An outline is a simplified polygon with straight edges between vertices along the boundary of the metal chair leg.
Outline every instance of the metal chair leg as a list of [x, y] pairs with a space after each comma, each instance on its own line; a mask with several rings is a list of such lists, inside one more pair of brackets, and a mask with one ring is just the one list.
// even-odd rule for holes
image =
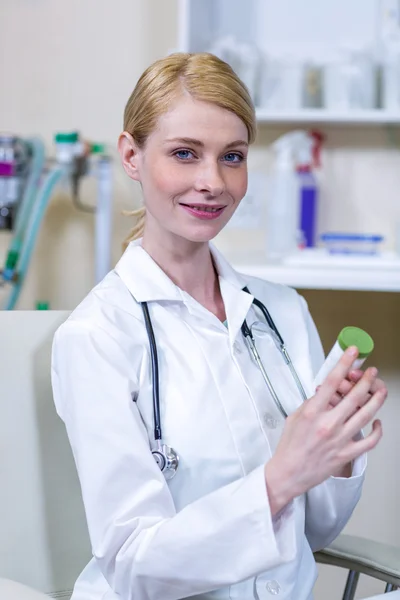
[[359, 573], [351, 570], [349, 572], [342, 600], [354, 600], [356, 590], [358, 583], [359, 577]]
[[385, 593], [386, 593], [397, 590], [398, 588], [394, 584], [388, 583], [386, 586], [384, 594]]

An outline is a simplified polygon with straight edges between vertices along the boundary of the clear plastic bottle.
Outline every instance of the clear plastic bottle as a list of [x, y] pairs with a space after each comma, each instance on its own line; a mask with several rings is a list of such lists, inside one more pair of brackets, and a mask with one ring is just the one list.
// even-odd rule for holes
[[356, 346], [359, 351], [358, 357], [353, 364], [354, 369], [359, 369], [373, 350], [374, 346], [373, 340], [369, 334], [360, 328], [352, 326], [349, 326], [342, 329], [335, 343], [327, 356], [325, 361], [317, 375], [314, 381], [315, 386], [319, 386], [333, 369], [344, 353], [350, 346]]
[[272, 145], [276, 155], [276, 159], [270, 185], [267, 204], [266, 243], [266, 252], [268, 260], [274, 261], [279, 260], [296, 251], [298, 240], [299, 206], [299, 179], [296, 173], [294, 155], [297, 138], [296, 132], [291, 132], [281, 137]]

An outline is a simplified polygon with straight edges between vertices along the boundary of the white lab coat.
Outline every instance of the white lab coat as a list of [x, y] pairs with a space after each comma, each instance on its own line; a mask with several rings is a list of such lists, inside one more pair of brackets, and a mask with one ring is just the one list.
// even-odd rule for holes
[[[275, 594], [284, 599], [310, 600], [316, 572], [312, 551], [328, 545], [345, 526], [360, 496], [366, 457], [356, 460], [351, 479], [331, 478], [292, 502], [279, 517], [272, 520], [264, 480], [264, 465], [274, 452], [284, 423], [245, 344], [240, 329], [245, 317], [250, 325], [261, 317], [252, 306], [252, 296], [241, 290], [245, 286], [268, 307], [288, 347], [290, 355], [307, 391], [311, 394], [313, 377], [324, 358], [320, 340], [303, 298], [290, 288], [238, 274], [211, 245], [219, 276], [228, 327], [186, 293], [178, 288], [145, 252], [138, 241], [130, 245], [114, 270], [92, 291], [56, 333], [53, 346], [52, 377], [55, 403], [60, 417], [64, 420], [78, 469], [94, 556], [76, 583], [73, 600], [175, 600], [193, 596], [199, 600], [223, 599], [266, 600]], [[151, 375], [148, 342], [140, 302], [147, 300], [159, 352], [161, 417], [164, 441], [180, 454], [180, 467], [174, 479], [167, 483], [149, 451], [154, 439]], [[258, 350], [287, 412], [293, 412], [302, 400], [288, 369], [269, 336], [259, 338]]]

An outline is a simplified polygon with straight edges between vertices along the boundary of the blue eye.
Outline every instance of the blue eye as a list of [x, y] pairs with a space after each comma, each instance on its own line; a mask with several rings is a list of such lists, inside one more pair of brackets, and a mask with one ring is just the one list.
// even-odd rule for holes
[[193, 153], [188, 150], [179, 150], [175, 152], [175, 156], [178, 158], [182, 160], [187, 160], [193, 158]]
[[227, 162], [234, 163], [239, 163], [243, 161], [243, 157], [241, 154], [232, 152], [233, 153], [229, 153], [224, 156], [224, 160]]

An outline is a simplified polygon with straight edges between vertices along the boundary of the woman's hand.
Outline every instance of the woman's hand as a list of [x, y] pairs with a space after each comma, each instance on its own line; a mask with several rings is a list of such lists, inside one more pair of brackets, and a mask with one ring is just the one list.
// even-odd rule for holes
[[[350, 391], [354, 386], [362, 377], [365, 372], [360, 369], [352, 369], [348, 374], [346, 378], [341, 382], [337, 391], [331, 399], [330, 402], [330, 408], [336, 406]], [[372, 386], [371, 387], [370, 394], [375, 393], [379, 389], [386, 387], [384, 382], [382, 379], [376, 378]], [[322, 386], [318, 386], [317, 390]]]
[[[295, 497], [300, 495], [344, 469], [345, 465], [376, 446], [382, 435], [381, 421], [373, 419], [387, 397], [387, 389], [383, 382], [377, 378], [377, 369], [372, 367], [363, 372], [352, 372], [351, 367], [357, 355], [357, 348], [349, 348], [312, 398], [308, 399], [292, 414], [286, 420], [284, 429], [275, 454], [265, 466], [266, 483], [272, 514], [276, 514]], [[364, 438], [355, 440], [355, 436], [373, 420], [371, 433]]]

